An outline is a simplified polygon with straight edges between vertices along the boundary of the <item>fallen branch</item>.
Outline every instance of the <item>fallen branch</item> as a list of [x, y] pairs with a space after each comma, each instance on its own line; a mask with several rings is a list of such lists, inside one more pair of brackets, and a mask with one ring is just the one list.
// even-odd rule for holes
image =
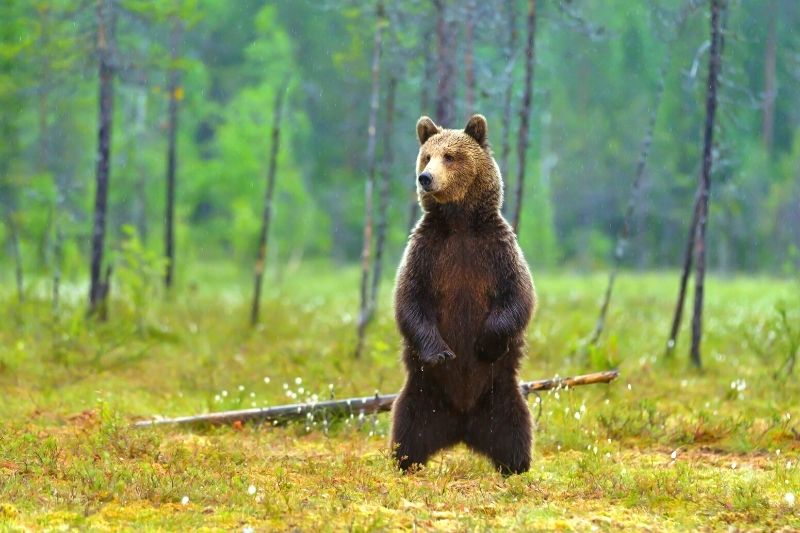
[[[228, 411], [172, 418], [158, 418], [136, 422], [133, 426], [138, 428], [165, 425], [218, 425], [256, 421], [277, 423], [295, 419], [301, 419], [313, 413], [356, 415], [390, 411], [398, 394], [381, 395], [377, 393], [372, 396], [270, 407]], [[520, 387], [524, 395], [554, 389], [565, 389], [583, 385], [609, 383], [619, 376], [617, 369], [594, 373], [571, 377], [547, 379], [520, 383]]]

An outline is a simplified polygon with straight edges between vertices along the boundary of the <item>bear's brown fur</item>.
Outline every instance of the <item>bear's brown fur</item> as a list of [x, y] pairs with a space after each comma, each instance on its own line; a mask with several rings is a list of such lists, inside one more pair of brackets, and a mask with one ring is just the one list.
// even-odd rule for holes
[[523, 472], [529, 468], [532, 442], [530, 411], [519, 388], [517, 372], [524, 347], [524, 332], [536, 304], [532, 280], [513, 231], [501, 215], [502, 179], [487, 140], [487, 125], [484, 116], [474, 114], [463, 131], [440, 128], [427, 116], [417, 122], [417, 133], [421, 145], [417, 161], [418, 191], [424, 214], [412, 232], [398, 272], [395, 293], [395, 317], [404, 341], [404, 362], [408, 377], [393, 409], [392, 445], [401, 469], [425, 463], [433, 453], [460, 442], [491, 458], [497, 468], [505, 474]]

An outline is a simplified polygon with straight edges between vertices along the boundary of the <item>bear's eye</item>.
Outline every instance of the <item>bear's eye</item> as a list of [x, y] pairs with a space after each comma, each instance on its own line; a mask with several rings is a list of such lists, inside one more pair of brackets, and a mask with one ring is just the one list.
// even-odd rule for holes
[[454, 161], [454, 157], [450, 154], [449, 153], [445, 153], [443, 157], [444, 161], [449, 163]]
[[426, 164], [430, 161], [431, 157], [430, 155], [425, 155], [423, 158], [424, 163], [426, 163]]

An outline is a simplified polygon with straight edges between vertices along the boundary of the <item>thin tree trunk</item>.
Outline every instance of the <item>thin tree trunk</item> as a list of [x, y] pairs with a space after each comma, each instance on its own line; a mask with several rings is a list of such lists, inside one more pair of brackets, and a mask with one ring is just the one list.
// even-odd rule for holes
[[166, 186], [165, 242], [165, 254], [166, 262], [164, 283], [167, 289], [171, 288], [173, 283], [175, 259], [174, 224], [176, 168], [176, 147], [178, 122], [178, 92], [180, 88], [180, 78], [177, 66], [179, 42], [182, 30], [180, 22], [175, 20], [171, 36], [171, 66], [169, 74], [168, 139]]
[[660, 70], [658, 84], [652, 110], [640, 151], [639, 157], [623, 222], [617, 237], [612, 266], [600, 311], [594, 330], [588, 344], [595, 345], [602, 334], [604, 327], [616, 278], [629, 241], [630, 229], [637, 202], [639, 198], [641, 186], [650, 152], [658, 113], [665, 88], [665, 79], [670, 57], [666, 56]]
[[15, 270], [15, 277], [18, 300], [21, 304], [24, 300], [24, 276], [19, 239], [19, 233], [15, 219], [15, 210], [9, 209], [7, 220], [7, 224], [9, 231], [12, 250], [12, 254], [14, 258]]
[[92, 239], [91, 272], [89, 300], [89, 313], [94, 314], [102, 298], [103, 289], [102, 270], [106, 224], [113, 109], [113, 79], [114, 71], [112, 61], [114, 46], [114, 23], [113, 0], [97, 0], [97, 44], [99, 59], [99, 96], [98, 141], [96, 172], [96, 185]]
[[[38, 104], [39, 136], [38, 151], [39, 149], [38, 159], [37, 163], [40, 171], [44, 171], [49, 169], [49, 135], [47, 123], [47, 110], [49, 93], [50, 73], [50, 56], [46, 53], [41, 56], [41, 62], [39, 74]], [[50, 35], [49, 26], [49, 14], [47, 8], [38, 9], [40, 28], [40, 36], [38, 44], [41, 50], [47, 50], [49, 46], [49, 39]]]
[[53, 247], [53, 264], [52, 295], [51, 294], [52, 304], [52, 309], [54, 316], [58, 312], [60, 304], [60, 293], [62, 273], [63, 253], [63, 245], [64, 237], [60, 219], [56, 219], [55, 226], [55, 231]]
[[365, 184], [365, 215], [362, 253], [361, 258], [362, 267], [360, 289], [360, 308], [357, 327], [357, 344], [354, 357], [359, 358], [362, 352], [366, 327], [371, 318], [369, 303], [369, 280], [373, 224], [373, 193], [376, 169], [375, 148], [376, 144], [377, 115], [379, 106], [380, 72], [380, 62], [382, 50], [382, 33], [384, 21], [384, 10], [382, 1], [379, 1], [377, 7], [371, 73], [372, 85], [371, 92], [366, 160], [367, 164], [367, 174]]
[[777, 0], [771, 0], [768, 13], [769, 18], [767, 40], [764, 65], [765, 79], [763, 103], [762, 137], [767, 152], [771, 151], [773, 143], [775, 103], [776, 95], [776, 50], [777, 48], [776, 39]]
[[503, 99], [503, 114], [501, 158], [500, 163], [501, 174], [507, 178], [504, 181], [504, 198], [507, 198], [509, 170], [509, 159], [511, 148], [510, 135], [512, 123], [511, 117], [512, 105], [512, 98], [514, 82], [513, 69], [517, 52], [518, 31], [516, 20], [517, 16], [516, 9], [515, 0], [506, 0], [505, 6], [506, 10], [508, 29], [508, 38], [505, 55], [506, 65], [506, 72], [505, 87]]
[[475, 81], [474, 58], [474, 39], [475, 17], [476, 5], [474, 0], [469, 0], [465, 6], [465, 43], [464, 62], [466, 90], [466, 114], [468, 119], [475, 112]]
[[526, 154], [528, 147], [529, 125], [530, 120], [534, 70], [535, 66], [536, 2], [536, 0], [528, 0], [526, 60], [523, 100], [520, 111], [520, 123], [518, 139], [518, 166], [515, 197], [515, 205], [512, 220], [512, 228], [518, 235], [525, 173]]
[[709, 70], [706, 103], [706, 116], [704, 136], [703, 161], [700, 187], [699, 192], [700, 204], [695, 254], [696, 253], [695, 293], [692, 327], [691, 361], [693, 365], [698, 368], [702, 366], [701, 356], [702, 322], [706, 262], [706, 232], [708, 220], [710, 187], [710, 177], [713, 161], [713, 134], [717, 102], [718, 76], [721, 66], [720, 42], [721, 38], [720, 23], [721, 0], [711, 0], [711, 46], [709, 54]]
[[[52, 164], [51, 143], [50, 130], [47, 123], [47, 112], [51, 71], [49, 58], [46, 53], [42, 59], [40, 75], [39, 106], [39, 162], [42, 169], [51, 171], [56, 197], [53, 209], [52, 223], [53, 229], [53, 267], [51, 301], [52, 310], [54, 317], [58, 311], [60, 296], [62, 251], [63, 247], [63, 230], [61, 226], [61, 214], [63, 207], [63, 199], [66, 194], [58, 171], [54, 171]], [[39, 11], [41, 28], [40, 41], [39, 45], [43, 51], [48, 49], [50, 32], [48, 27], [49, 13], [46, 9]]]
[[260, 302], [263, 276], [265, 265], [270, 223], [272, 214], [272, 202], [275, 183], [277, 160], [279, 149], [281, 121], [284, 98], [287, 84], [285, 83], [278, 90], [275, 101], [271, 137], [271, 145], [261, 229], [259, 235], [255, 271], [255, 282], [253, 299], [251, 311], [251, 325], [255, 326], [259, 322]]
[[[310, 416], [351, 416], [355, 414], [369, 414], [390, 411], [394, 402], [397, 398], [398, 394], [381, 395], [377, 393], [371, 396], [303, 403], [270, 407], [226, 411], [173, 418], [158, 417], [148, 420], [141, 420], [134, 423], [133, 428], [143, 428], [167, 425], [227, 424], [249, 422], [269, 423], [274, 425], [291, 420], [305, 419]], [[520, 391], [524, 396], [548, 390], [572, 389], [578, 386], [611, 383], [619, 377], [618, 370], [609, 370], [595, 373], [561, 378], [552, 378], [533, 381], [523, 381], [519, 383]]]
[[53, 243], [53, 269], [51, 302], [53, 315], [56, 316], [60, 305], [60, 293], [62, 273], [64, 232], [63, 227], [63, 214], [66, 209], [66, 203], [67, 187], [65, 177], [62, 175], [63, 169], [59, 168], [54, 174], [54, 179], [56, 192], [56, 196], [53, 219], [54, 230]]
[[[143, 243], [147, 243], [148, 235], [147, 206], [148, 172], [141, 157], [137, 157], [136, 208], [136, 225], [140, 238]], [[136, 107], [135, 132], [136, 146], [143, 146], [145, 134], [146, 129], [145, 124], [147, 109], [148, 94], [146, 89], [142, 89], [137, 96]]]
[[[630, 230], [640, 193], [641, 186], [652, 143], [657, 117], [665, 90], [665, 81], [671, 58], [669, 47], [659, 70], [659, 79], [652, 110], [642, 144], [626, 211], [621, 229], [617, 236], [612, 268], [598, 318], [593, 332], [588, 343], [589, 347], [596, 344], [603, 332], [616, 278], [629, 241]], [[696, 0], [689, 0], [677, 17], [675, 34], [669, 45], [678, 39], [691, 11], [693, 11]], [[681, 294], [685, 295], [685, 286], [686, 278], [682, 278]], [[677, 332], [674, 329], [671, 337], [674, 345], [674, 336]], [[682, 298], [678, 313], [682, 312]], [[692, 256], [690, 247], [688, 256]], [[690, 263], [685, 272], [692, 266]]]
[[455, 120], [455, 78], [454, 45], [452, 37], [452, 31], [448, 19], [448, 0], [434, 0], [434, 5], [436, 9], [436, 28], [438, 59], [437, 66], [436, 121], [445, 127], [453, 127]]
[[379, 188], [379, 203], [377, 220], [375, 254], [370, 301], [370, 313], [374, 315], [377, 309], [377, 303], [382, 271], [382, 263], [386, 237], [389, 197], [390, 193], [389, 186], [389, 177], [392, 169], [393, 159], [393, 126], [395, 106], [395, 97], [397, 82], [397, 78], [393, 75], [389, 80], [387, 92], [386, 107], [386, 120], [383, 133], [383, 157]]
[[671, 356], [675, 348], [682, 319], [685, 298], [688, 281], [693, 264], [693, 254], [699, 216], [700, 204], [699, 190], [695, 196], [693, 207], [693, 215], [689, 227], [687, 242], [684, 253], [684, 260], [680, 282], [679, 291], [670, 332], [669, 338], [667, 342], [666, 355]]
[[[420, 84], [420, 104], [421, 114], [429, 115], [430, 99], [430, 80], [434, 79], [435, 73], [433, 66], [433, 60], [430, 46], [425, 45], [422, 52], [424, 55], [424, 70], [423, 79]], [[416, 175], [413, 175], [411, 181], [407, 226], [407, 232], [410, 234], [414, 227], [418, 218], [418, 202], [416, 184]]]
[[[666, 345], [665, 356], [670, 357], [674, 352], [681, 324], [688, 281], [693, 264], [693, 254], [697, 229], [697, 225], [699, 217], [700, 201], [699, 190], [695, 195], [693, 203], [692, 217], [690, 222], [684, 254], [684, 259], [679, 287], [679, 291], [672, 322], [669, 337]], [[681, 25], [685, 23], [691, 10], [697, 7], [698, 0], [690, 0], [682, 13]]]

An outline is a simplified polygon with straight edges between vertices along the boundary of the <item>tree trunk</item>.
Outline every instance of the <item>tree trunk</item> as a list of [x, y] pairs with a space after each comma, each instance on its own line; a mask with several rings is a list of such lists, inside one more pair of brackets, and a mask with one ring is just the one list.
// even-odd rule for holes
[[182, 32], [181, 23], [176, 20], [173, 25], [171, 36], [171, 63], [168, 86], [169, 94], [168, 121], [168, 141], [166, 187], [165, 244], [165, 255], [166, 261], [164, 282], [167, 289], [171, 288], [173, 283], [175, 260], [174, 225], [176, 166], [176, 150], [179, 91], [180, 91], [180, 76], [177, 66], [179, 41]]
[[393, 161], [393, 125], [395, 106], [395, 95], [398, 79], [393, 75], [389, 80], [387, 92], [386, 107], [386, 120], [383, 133], [383, 157], [380, 181], [379, 196], [380, 200], [378, 210], [375, 254], [370, 301], [370, 312], [373, 316], [377, 309], [377, 303], [382, 271], [382, 265], [386, 236], [389, 198], [390, 194], [389, 182]]
[[699, 217], [700, 201], [699, 190], [695, 196], [693, 207], [693, 215], [689, 227], [687, 242], [684, 253], [684, 260], [680, 282], [678, 297], [675, 309], [669, 338], [667, 342], [666, 355], [671, 356], [675, 348], [682, 319], [685, 298], [688, 281], [693, 264], [693, 255], [697, 230], [697, 225]]
[[270, 223], [272, 214], [272, 202], [275, 183], [277, 160], [279, 149], [281, 121], [284, 98], [287, 84], [285, 83], [278, 90], [275, 101], [271, 137], [271, 147], [270, 152], [261, 229], [259, 234], [255, 270], [255, 282], [253, 299], [251, 311], [251, 325], [255, 326], [259, 322], [260, 301], [263, 276], [265, 265]]
[[[673, 354], [677, 341], [679, 331], [681, 324], [688, 281], [693, 264], [693, 256], [700, 205], [699, 190], [695, 195], [693, 203], [693, 209], [684, 254], [684, 260], [679, 287], [679, 291], [672, 322], [669, 336], [666, 347], [665, 356], [669, 357]], [[697, 0], [689, 0], [681, 15], [680, 23], [681, 27], [687, 19], [691, 11], [696, 7]]]
[[19, 239], [19, 234], [15, 218], [16, 214], [15, 210], [10, 209], [7, 218], [7, 225], [8, 227], [15, 267], [15, 277], [18, 300], [21, 304], [24, 300], [24, 274]]
[[710, 185], [710, 177], [713, 161], [713, 134], [717, 102], [718, 76], [721, 66], [720, 42], [721, 38], [720, 23], [721, 0], [711, 0], [711, 46], [709, 54], [709, 70], [707, 90], [702, 171], [699, 192], [698, 226], [695, 251], [696, 257], [695, 292], [692, 328], [691, 360], [693, 365], [698, 368], [702, 366], [701, 356], [702, 320], [706, 258], [706, 232], [708, 220]]
[[[398, 394], [381, 395], [377, 393], [371, 396], [284, 405], [269, 407], [226, 411], [173, 418], [158, 417], [148, 420], [141, 420], [134, 423], [133, 428], [143, 428], [167, 425], [196, 425], [200, 424], [213, 425], [252, 422], [268, 423], [274, 425], [291, 420], [305, 419], [316, 415], [325, 419], [329, 416], [351, 416], [355, 414], [369, 414], [390, 411]], [[524, 396], [550, 390], [567, 390], [579, 386], [611, 383], [619, 377], [617, 369], [562, 378], [554, 378], [531, 381], [523, 381], [519, 383], [520, 391]]]
[[763, 141], [768, 154], [772, 150], [774, 130], [774, 121], [776, 90], [776, 34], [777, 0], [771, 0], [768, 13], [769, 18], [767, 40], [765, 53], [764, 70], [765, 81], [763, 101], [763, 109], [762, 132]]
[[369, 302], [369, 280], [373, 224], [373, 192], [376, 168], [375, 154], [377, 121], [377, 115], [379, 106], [380, 72], [380, 62], [382, 50], [382, 33], [384, 21], [384, 10], [382, 1], [379, 1], [377, 7], [371, 73], [372, 80], [366, 157], [367, 173], [365, 184], [365, 215], [363, 239], [363, 246], [361, 258], [360, 308], [357, 326], [357, 344], [354, 357], [359, 358], [362, 351], [366, 327], [371, 318]]
[[518, 140], [518, 166], [516, 186], [514, 210], [512, 218], [512, 225], [514, 232], [518, 234], [519, 228], [525, 172], [526, 153], [528, 148], [529, 124], [530, 120], [534, 70], [535, 66], [536, 2], [536, 0], [528, 0], [526, 56], [526, 64], [523, 99], [520, 111], [520, 122]]
[[513, 87], [514, 83], [513, 70], [517, 53], [517, 47], [518, 33], [516, 19], [517, 14], [514, 0], [506, 0], [505, 7], [507, 12], [508, 36], [505, 53], [506, 67], [506, 74], [503, 104], [502, 144], [500, 165], [501, 175], [505, 176], [504, 183], [504, 198], [507, 198], [509, 170], [509, 159], [511, 146], [510, 139], [510, 135], [512, 122], [511, 117]]
[[665, 88], [665, 79], [669, 62], [669, 54], [665, 58], [659, 73], [659, 81], [650, 117], [640, 151], [628, 202], [622, 225], [618, 234], [614, 251], [613, 263], [600, 311], [594, 330], [588, 344], [595, 345], [602, 334], [604, 327], [616, 278], [627, 248], [633, 216], [639, 199], [641, 186], [651, 147], [658, 113]]
[[[146, 165], [144, 165], [141, 157], [137, 157], [136, 205], [135, 212], [135, 221], [138, 233], [143, 244], [148, 241], [148, 218], [147, 214], [148, 208], [147, 192], [148, 188], [148, 178]], [[138, 94], [136, 103], [135, 136], [137, 146], [142, 146], [145, 141], [147, 107], [148, 95], [147, 89], [141, 89]]]
[[453, 31], [448, 20], [448, 0], [434, 0], [434, 5], [436, 9], [436, 28], [438, 59], [437, 66], [436, 122], [445, 127], [453, 127], [455, 120], [455, 69], [454, 51], [455, 45], [452, 36]]
[[[45, 52], [41, 57], [41, 62], [40, 69], [38, 74], [39, 78], [38, 99], [38, 118], [39, 122], [38, 157], [37, 165], [40, 172], [50, 170], [49, 165], [49, 134], [47, 122], [47, 112], [50, 83], [50, 56]], [[49, 14], [47, 8], [36, 10], [39, 16], [40, 34], [38, 45], [41, 50], [48, 50], [50, 38], [49, 23]]]
[[[56, 315], [58, 311], [60, 303], [61, 269], [63, 258], [63, 231], [61, 225], [60, 215], [61, 211], [61, 206], [56, 206], [56, 217], [54, 218], [55, 232], [53, 246], [53, 272], [51, 301], [53, 314]], [[58, 199], [57, 204], [61, 203]]]
[[474, 0], [469, 0], [465, 5], [465, 45], [464, 60], [465, 75], [466, 117], [467, 119], [475, 113], [475, 81], [474, 58], [474, 39], [475, 17], [476, 5]]
[[[430, 106], [430, 80], [434, 79], [435, 73], [433, 67], [433, 61], [431, 47], [424, 43], [422, 52], [424, 55], [424, 70], [423, 79], [420, 84], [420, 104], [421, 114], [427, 115], [430, 114], [429, 108]], [[410, 234], [416, 223], [418, 216], [418, 202], [416, 184], [416, 175], [413, 175], [411, 181], [407, 225], [407, 232]]]
[[92, 239], [91, 270], [89, 301], [89, 313], [94, 314], [102, 298], [103, 289], [102, 270], [106, 224], [113, 109], [113, 82], [114, 70], [112, 62], [114, 47], [114, 13], [113, 8], [114, 0], [97, 0], [97, 45], [99, 61], [99, 95], [98, 140], [96, 171], [96, 185]]
[[[629, 241], [630, 228], [640, 195], [641, 186], [652, 143], [658, 113], [664, 95], [666, 78], [671, 59], [670, 49], [668, 49], [661, 66], [659, 73], [659, 79], [651, 113], [645, 135], [642, 144], [626, 211], [623, 220], [623, 224], [617, 236], [612, 268], [596, 325], [588, 345], [596, 344], [603, 332], [616, 278]], [[678, 39], [691, 11], [693, 11], [695, 0], [689, 0], [677, 17], [675, 34], [669, 43], [670, 47]], [[685, 268], [681, 288], [680, 307], [676, 312], [679, 326], [683, 305], [683, 299], [685, 295], [685, 285], [692, 260]], [[674, 340], [677, 330], [673, 329], [669, 346], [674, 345]], [[691, 258], [691, 246], [688, 253]]]
[[[51, 132], [48, 126], [47, 115], [51, 68], [48, 54], [43, 54], [39, 76], [39, 161], [41, 171], [51, 171], [56, 198], [53, 208], [52, 222], [53, 234], [53, 268], [51, 294], [51, 303], [53, 315], [57, 313], [60, 299], [61, 269], [63, 242], [63, 230], [61, 226], [61, 214], [63, 207], [63, 200], [66, 192], [62, 186], [62, 180], [59, 174], [60, 170], [53, 169], [52, 156]], [[50, 41], [49, 20], [49, 12], [46, 8], [38, 11], [40, 19], [41, 29], [39, 45], [42, 50], [48, 50]]]

